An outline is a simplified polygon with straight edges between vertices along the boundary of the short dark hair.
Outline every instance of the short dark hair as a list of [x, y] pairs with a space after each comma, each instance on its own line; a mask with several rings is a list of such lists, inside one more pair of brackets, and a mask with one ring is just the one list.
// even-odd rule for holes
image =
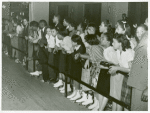
[[65, 21], [70, 24], [71, 22], [71, 18], [67, 17], [63, 19], [65, 20]]
[[45, 26], [47, 26], [47, 22], [44, 20], [40, 20], [39, 23], [44, 23]]
[[67, 31], [63, 28], [58, 30], [56, 29], [57, 30], [59, 35], [64, 36], [62, 37], [68, 36], [68, 35]]
[[114, 39], [115, 39], [122, 44], [122, 50], [125, 51], [127, 51], [125, 50], [131, 48], [130, 42], [125, 35], [121, 34], [115, 34]]
[[77, 25], [75, 21], [73, 19], [70, 23], [70, 25], [76, 29], [77, 27]]
[[23, 17], [23, 21], [24, 19], [28, 21], [29, 21], [29, 19], [25, 17]]
[[107, 32], [108, 33], [103, 33], [103, 35], [104, 35], [107, 37], [107, 41], [109, 41], [111, 46], [112, 46], [113, 38], [113, 33]]
[[96, 24], [92, 22], [88, 24], [88, 27], [92, 27], [95, 28], [96, 31]]
[[72, 41], [77, 43], [79, 45], [83, 44], [81, 37], [78, 35], [74, 34], [71, 38]]
[[53, 16], [57, 17], [59, 22], [60, 22], [61, 18], [59, 14], [56, 14]]
[[87, 26], [87, 24], [83, 22], [78, 25], [81, 25], [82, 30], [85, 31], [85, 30]]
[[30, 24], [30, 26], [37, 27], [39, 26], [39, 23], [36, 21], [31, 21]]
[[85, 40], [88, 44], [93, 45], [98, 45], [99, 44], [99, 40], [98, 40], [96, 35], [92, 34], [89, 34], [85, 36]]

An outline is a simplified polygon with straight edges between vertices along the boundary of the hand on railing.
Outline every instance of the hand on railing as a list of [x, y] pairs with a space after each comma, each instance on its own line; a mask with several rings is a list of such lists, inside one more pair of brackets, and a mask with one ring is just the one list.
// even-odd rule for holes
[[57, 52], [55, 48], [54, 47], [53, 54], [57, 54], [55, 53]]
[[52, 52], [52, 48], [48, 47], [48, 52]]
[[89, 68], [89, 60], [87, 59], [84, 65], [84, 68], [87, 69]]
[[62, 53], [65, 54], [66, 54], [66, 52], [64, 48], [62, 48]]
[[110, 66], [109, 69], [109, 73], [112, 75], [116, 74], [116, 73], [119, 69], [119, 67], [117, 66]]
[[80, 57], [80, 53], [76, 53], [78, 54], [75, 54], [74, 59], [76, 60]]

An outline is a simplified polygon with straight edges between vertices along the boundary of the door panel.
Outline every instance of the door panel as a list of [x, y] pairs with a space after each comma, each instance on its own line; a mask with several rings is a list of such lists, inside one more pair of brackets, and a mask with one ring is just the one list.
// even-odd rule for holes
[[58, 5], [58, 13], [60, 16], [62, 21], [65, 17], [69, 16], [68, 15], [68, 5]]
[[101, 3], [95, 3], [91, 4], [85, 4], [84, 7], [84, 17], [86, 18], [91, 22], [93, 22], [97, 24], [95, 25], [99, 25], [101, 21]]

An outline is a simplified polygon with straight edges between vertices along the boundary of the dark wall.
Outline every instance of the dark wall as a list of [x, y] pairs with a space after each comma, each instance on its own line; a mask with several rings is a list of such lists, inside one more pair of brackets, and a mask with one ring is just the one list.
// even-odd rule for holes
[[15, 17], [17, 16], [15, 15], [20, 15], [20, 13], [24, 13], [24, 15], [21, 14], [22, 18], [23, 17], [29, 18], [29, 4], [25, 3], [24, 5], [23, 2], [10, 2], [10, 15], [12, 11], [13, 12], [14, 12], [12, 16]]
[[140, 24], [144, 23], [145, 19], [148, 17], [148, 2], [129, 2], [128, 5], [128, 17], [130, 24], [136, 24], [134, 23]]
[[[74, 21], [75, 19], [77, 23], [81, 23], [79, 22], [83, 21], [84, 15], [84, 5], [87, 4], [95, 4], [91, 2], [58, 2], [60, 3], [54, 2], [50, 2], [49, 5], [49, 15], [50, 23], [51, 23], [53, 16], [53, 15], [58, 13], [58, 9], [57, 11], [59, 5], [68, 5], [68, 16], [72, 18]], [[99, 18], [99, 24], [101, 20], [101, 17], [97, 17]], [[96, 4], [100, 4], [102, 3], [98, 3]], [[98, 10], [102, 11], [99, 9], [98, 9]], [[95, 16], [97, 16], [96, 14]]]

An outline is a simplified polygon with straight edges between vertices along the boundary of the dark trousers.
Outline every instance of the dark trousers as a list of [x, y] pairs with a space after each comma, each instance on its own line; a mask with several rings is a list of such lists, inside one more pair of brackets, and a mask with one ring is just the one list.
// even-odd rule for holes
[[[56, 74], [54, 69], [48, 66], [49, 73], [49, 77], [55, 79], [57, 78]], [[54, 56], [53, 52], [49, 52], [48, 64], [54, 66]]]
[[[19, 36], [18, 41], [19, 42], [18, 47], [19, 49], [25, 52], [27, 52], [27, 40], [23, 39], [25, 38], [20, 38]], [[23, 61], [24, 56], [26, 55], [20, 52], [19, 53], [19, 60], [22, 61]]]
[[6, 36], [6, 41], [8, 53], [9, 56], [12, 56], [12, 49], [11, 44], [11, 40], [9, 36]]
[[[59, 68], [59, 64], [60, 54], [61, 50], [58, 51], [58, 53], [57, 51], [55, 55], [54, 53], [54, 65], [58, 70]], [[54, 70], [56, 74], [57, 78], [59, 76], [59, 72], [56, 70]]]
[[43, 47], [40, 47], [39, 52], [39, 60], [40, 58], [39, 62], [42, 66], [43, 80], [45, 81], [49, 80], [48, 66], [48, 50]]

